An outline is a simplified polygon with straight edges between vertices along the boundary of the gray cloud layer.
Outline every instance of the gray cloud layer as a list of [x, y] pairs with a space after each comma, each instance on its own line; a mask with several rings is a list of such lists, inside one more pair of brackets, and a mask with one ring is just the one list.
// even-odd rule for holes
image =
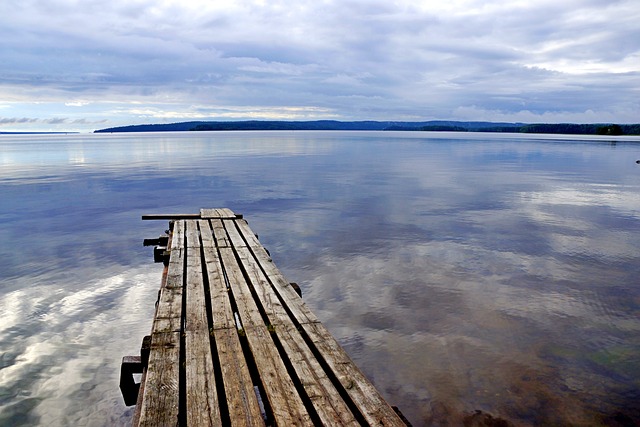
[[453, 2], [310, 1], [158, 2], [149, 0], [108, 2], [59, 0], [9, 1], [0, 4], [0, 118], [10, 109], [13, 117], [57, 114], [28, 106], [41, 102], [75, 107], [77, 118], [138, 121], [142, 118], [171, 119], [194, 118], [251, 118], [426, 119], [436, 118], [541, 121], [637, 121], [639, 108], [640, 66], [640, 6], [636, 1], [571, 0], [564, 2], [538, 0], [527, 2], [461, 0]]

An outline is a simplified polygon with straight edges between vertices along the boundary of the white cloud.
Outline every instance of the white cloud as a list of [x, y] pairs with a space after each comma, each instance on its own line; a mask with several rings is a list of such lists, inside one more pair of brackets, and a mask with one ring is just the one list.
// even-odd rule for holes
[[73, 101], [71, 102], [66, 102], [65, 105], [66, 106], [81, 107], [86, 106], [90, 104], [90, 102], [84, 101]]
[[637, 110], [603, 111], [595, 111], [590, 109], [582, 111], [573, 112], [569, 111], [547, 111], [539, 113], [533, 112], [525, 109], [514, 111], [488, 110], [483, 109], [476, 106], [457, 107], [452, 114], [453, 119], [465, 121], [475, 120], [484, 121], [509, 122], [534, 123], [610, 123], [615, 122], [630, 123], [634, 123], [638, 121]]
[[177, 111], [159, 107], [143, 109], [135, 108], [114, 111], [115, 114], [143, 118], [183, 120], [204, 120], [213, 117], [228, 119], [273, 119], [277, 120], [320, 119], [335, 118], [336, 116], [331, 110], [317, 107], [263, 107], [259, 106], [225, 107], [198, 106], [192, 107], [187, 111]]

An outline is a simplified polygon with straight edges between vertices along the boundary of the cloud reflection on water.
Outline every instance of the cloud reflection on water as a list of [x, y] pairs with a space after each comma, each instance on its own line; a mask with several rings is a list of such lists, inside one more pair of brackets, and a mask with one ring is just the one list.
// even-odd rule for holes
[[[639, 331], [637, 282], [638, 268], [637, 212], [639, 206], [636, 186], [593, 184], [576, 185], [547, 173], [535, 177], [490, 169], [493, 165], [469, 163], [453, 168], [440, 157], [396, 162], [397, 174], [383, 173], [391, 181], [375, 185], [383, 199], [355, 198], [342, 199], [339, 190], [332, 210], [318, 208], [287, 213], [294, 232], [319, 246], [319, 254], [296, 238], [277, 239], [284, 251], [289, 244], [310, 257], [290, 263], [302, 265], [307, 282], [302, 284], [305, 298], [373, 379], [383, 384], [391, 402], [405, 402], [411, 419], [420, 423], [459, 422], [462, 412], [480, 408], [520, 422], [537, 424], [598, 423], [611, 413], [636, 414], [634, 403], [640, 392], [637, 365], [640, 342], [628, 338]], [[610, 397], [616, 393], [628, 396], [612, 404]], [[397, 191], [379, 190], [394, 185]]]
[[[583, 400], [590, 400], [596, 394], [606, 403], [606, 396], [618, 387], [616, 380], [575, 363], [588, 363], [580, 349], [602, 350], [602, 343], [591, 347], [590, 342], [604, 339], [627, 347], [617, 362], [617, 374], [631, 379], [637, 373], [632, 366], [637, 357], [637, 343], [624, 341], [629, 331], [640, 332], [637, 311], [625, 313], [616, 297], [604, 303], [599, 295], [569, 290], [562, 283], [581, 283], [594, 286], [593, 279], [554, 260], [471, 248], [455, 242], [443, 242], [435, 244], [388, 246], [384, 255], [366, 254], [345, 258], [339, 254], [323, 254], [309, 272], [310, 281], [304, 288], [305, 298], [371, 377], [385, 385], [392, 402], [407, 402], [412, 419], [433, 420], [444, 407], [453, 414], [443, 416], [450, 420], [471, 405], [478, 409], [492, 408], [502, 415], [539, 424], [594, 421]], [[406, 384], [423, 387], [412, 392], [406, 388]], [[566, 418], [554, 418], [554, 414], [566, 414]], [[532, 407], [546, 408], [534, 413]], [[590, 331], [596, 324], [601, 330]], [[552, 364], [550, 359], [561, 357]], [[612, 307], [620, 307], [614, 314]]]
[[639, 293], [635, 285], [640, 274], [639, 181], [637, 170], [625, 167], [633, 149], [623, 143], [614, 148], [598, 143], [544, 141], [502, 136], [420, 136], [413, 133], [282, 133], [116, 136], [79, 136], [51, 145], [65, 153], [43, 165], [26, 155], [0, 174], [2, 196], [0, 239], [21, 244], [1, 247], [2, 269], [0, 343], [4, 351], [0, 373], [0, 420], [12, 424], [120, 424], [130, 418], [116, 387], [120, 357], [135, 353], [149, 328], [161, 272], [139, 240], [161, 234], [167, 223], [140, 223], [140, 213], [193, 212], [202, 207], [227, 206], [244, 214], [287, 277], [302, 284], [304, 298], [386, 396], [417, 425], [460, 421], [464, 413], [478, 409], [524, 424], [591, 424], [616, 411], [640, 418], [633, 404], [640, 396]]
[[117, 382], [118, 372], [117, 360], [139, 348], [141, 337], [148, 333], [156, 291], [149, 284], [159, 282], [157, 268], [141, 267], [114, 275], [98, 278], [85, 283], [86, 288], [75, 291], [63, 288], [68, 284], [52, 280], [50, 284], [32, 286], [27, 283], [0, 297], [0, 310], [3, 314], [0, 347], [9, 350], [4, 353], [0, 379], [2, 409], [0, 416], [3, 425], [93, 425], [98, 424], [111, 425], [126, 424], [131, 411], [115, 412], [113, 408], [123, 408]]

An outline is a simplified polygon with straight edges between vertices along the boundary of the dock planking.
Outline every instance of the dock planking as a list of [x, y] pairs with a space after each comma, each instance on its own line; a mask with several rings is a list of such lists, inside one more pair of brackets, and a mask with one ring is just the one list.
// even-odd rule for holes
[[383, 398], [303, 301], [294, 288], [284, 277], [243, 217], [225, 209], [202, 209], [199, 214], [165, 215], [144, 215], [143, 219], [170, 219], [170, 233], [163, 259], [165, 266], [152, 328], [148, 357], [140, 356], [145, 362], [133, 424], [141, 426], [176, 425], [202, 426], [321, 425], [340, 425], [403, 426], [407, 424]]

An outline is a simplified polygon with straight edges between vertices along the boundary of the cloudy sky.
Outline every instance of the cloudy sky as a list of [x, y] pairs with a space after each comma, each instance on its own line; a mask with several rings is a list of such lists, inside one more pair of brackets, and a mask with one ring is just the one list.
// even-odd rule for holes
[[311, 0], [1, 0], [0, 5], [0, 131], [39, 130], [91, 130], [119, 125], [199, 120], [279, 119], [294, 120], [400, 120], [413, 121], [437, 119], [539, 122], [640, 122], [640, 2], [636, 0], [451, 0], [445, 1]]

